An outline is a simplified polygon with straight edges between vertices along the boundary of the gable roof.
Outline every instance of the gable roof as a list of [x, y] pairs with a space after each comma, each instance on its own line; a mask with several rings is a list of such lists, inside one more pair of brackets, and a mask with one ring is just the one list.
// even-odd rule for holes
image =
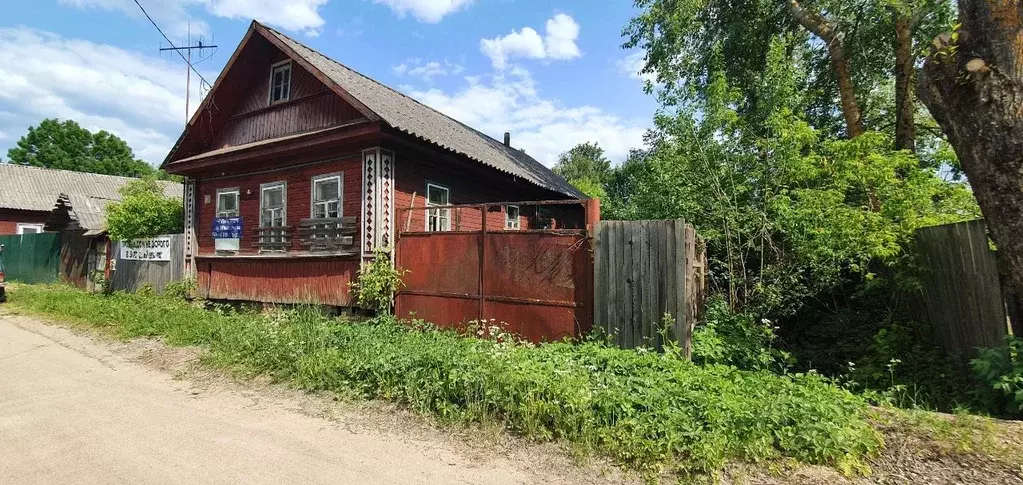
[[[335, 90], [370, 119], [378, 119], [390, 127], [455, 153], [463, 155], [474, 161], [525, 180], [543, 188], [572, 197], [585, 198], [583, 194], [561, 177], [521, 150], [510, 147], [497, 140], [364, 75], [273, 29], [254, 21], [246, 40], [254, 30], [306, 68], [326, 78]], [[202, 103], [209, 102], [212, 92]], [[221, 78], [231, 66], [230, 61]]]
[[[121, 196], [118, 190], [133, 178], [45, 168], [4, 163], [0, 163], [0, 209], [7, 209], [50, 212], [62, 194], [78, 199], [90, 199], [119, 201]], [[168, 181], [158, 181], [167, 197], [182, 198], [183, 187], [180, 183]]]

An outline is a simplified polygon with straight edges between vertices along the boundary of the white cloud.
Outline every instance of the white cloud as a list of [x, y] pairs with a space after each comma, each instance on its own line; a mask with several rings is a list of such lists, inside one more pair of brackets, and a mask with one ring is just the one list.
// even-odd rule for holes
[[546, 21], [546, 34], [545, 43], [547, 57], [551, 59], [563, 60], [572, 59], [579, 57], [581, 53], [576, 43], [580, 30], [579, 26], [570, 15], [561, 13]]
[[555, 100], [541, 97], [529, 72], [521, 68], [514, 67], [487, 77], [486, 81], [480, 77], [465, 77], [468, 85], [453, 93], [449, 93], [436, 88], [408, 91], [409, 95], [454, 118], [499, 139], [506, 130], [512, 132], [512, 146], [525, 149], [527, 153], [548, 166], [555, 164], [559, 154], [582, 142], [598, 142], [612, 160], [621, 161], [625, 159], [630, 149], [640, 147], [649, 122], [623, 119], [594, 106], [567, 107]]
[[541, 37], [537, 31], [530, 27], [525, 27], [520, 31], [513, 30], [507, 35], [490, 39], [481, 39], [480, 44], [480, 49], [483, 54], [490, 58], [494, 67], [501, 70], [507, 67], [509, 59], [516, 57], [535, 59], [567, 60], [579, 57], [581, 53], [576, 43], [579, 33], [579, 27], [572, 17], [566, 14], [560, 13], [546, 21], [545, 37]]
[[398, 76], [407, 76], [419, 78], [429, 83], [433, 83], [433, 77], [452, 75], [458, 75], [464, 71], [464, 66], [445, 60], [443, 62], [437, 61], [424, 62], [420, 59], [416, 58], [410, 58], [397, 65], [392, 66], [392, 72]]
[[643, 73], [642, 71], [646, 63], [645, 52], [641, 51], [637, 51], [626, 56], [618, 60], [616, 64], [620, 73], [629, 77], [629, 78], [646, 82], [656, 83], [656, 73], [649, 72]]
[[311, 36], [317, 36], [325, 22], [319, 13], [319, 9], [326, 4], [328, 0], [208, 0], [207, 9], [213, 14], [221, 17], [247, 19], [254, 18], [259, 21], [279, 26], [285, 29], [296, 31], [302, 31]]
[[410, 14], [421, 22], [428, 23], [438, 23], [446, 16], [464, 8], [473, 3], [473, 0], [373, 0], [374, 3], [386, 5], [400, 17]]
[[[67, 38], [48, 32], [20, 27], [16, 28], [0, 28], [0, 62], [0, 78], [5, 80], [4, 89], [0, 90], [0, 106], [15, 116], [0, 116], [0, 130], [19, 138], [29, 127], [48, 117], [75, 120], [88, 129], [95, 131], [102, 129], [114, 133], [128, 142], [138, 157], [155, 164], [162, 161], [184, 125], [184, 97], [185, 73], [181, 64], [103, 44]], [[195, 109], [199, 102], [198, 89], [193, 85], [191, 110]], [[5, 153], [10, 143], [4, 143], [0, 153]]]
[[[209, 34], [209, 28], [207, 24], [193, 15], [190, 9], [202, 6], [211, 14], [221, 17], [230, 18], [254, 19], [294, 31], [300, 31], [312, 36], [318, 35], [325, 21], [319, 14], [319, 8], [326, 4], [328, 0], [140, 0], [148, 13], [174, 41], [179, 42], [184, 39], [188, 30], [193, 35]], [[130, 16], [144, 20], [144, 16], [133, 0], [58, 0], [62, 4], [82, 8], [96, 8], [114, 11], [120, 11]]]

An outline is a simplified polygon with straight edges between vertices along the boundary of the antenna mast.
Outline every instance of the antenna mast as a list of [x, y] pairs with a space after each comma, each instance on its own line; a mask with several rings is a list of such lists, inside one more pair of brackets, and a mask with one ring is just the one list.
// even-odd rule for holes
[[197, 41], [195, 45], [191, 45], [190, 28], [190, 23], [188, 26], [188, 39], [185, 46], [181, 47], [175, 47], [172, 43], [170, 47], [158, 49], [161, 51], [178, 51], [180, 56], [182, 50], [186, 52], [186, 68], [186, 93], [185, 116], [185, 125], [189, 120], [190, 96], [190, 75], [194, 67], [191, 61], [191, 54], [194, 49], [198, 51], [201, 58], [203, 49], [216, 49], [218, 45], [204, 45], [201, 37]]

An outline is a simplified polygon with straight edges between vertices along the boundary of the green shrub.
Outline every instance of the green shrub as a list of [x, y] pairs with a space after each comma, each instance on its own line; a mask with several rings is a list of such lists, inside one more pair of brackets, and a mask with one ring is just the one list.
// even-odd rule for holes
[[21, 309], [111, 328], [124, 337], [163, 336], [171, 344], [207, 345], [210, 351], [206, 359], [213, 364], [271, 376], [309, 390], [324, 390], [390, 400], [451, 422], [497, 422], [518, 433], [537, 440], [567, 440], [581, 449], [606, 453], [624, 464], [654, 473], [666, 465], [684, 473], [715, 473], [727, 460], [755, 460], [790, 457], [806, 462], [836, 465], [850, 473], [863, 470], [864, 458], [881, 446], [880, 437], [868, 421], [866, 402], [813, 373], [781, 376], [765, 371], [742, 371], [725, 365], [698, 365], [673, 357], [674, 353], [638, 352], [610, 347], [594, 339], [578, 344], [563, 342], [536, 345], [505, 338], [501, 332], [482, 332], [485, 338], [467, 337], [420, 322], [400, 322], [386, 315], [361, 324], [327, 317], [314, 311], [291, 310], [266, 313], [214, 312], [199, 309], [175, 299], [116, 293], [100, 297], [64, 287], [21, 286], [11, 293], [12, 304]]
[[769, 320], [763, 319], [758, 321], [751, 313], [733, 313], [722, 297], [712, 297], [707, 302], [704, 320], [693, 331], [693, 359], [698, 363], [731, 365], [742, 369], [751, 370], [766, 369], [777, 363], [784, 366], [790, 358], [789, 354], [773, 348], [773, 343], [776, 337], [774, 328]]
[[355, 294], [358, 305], [363, 308], [376, 310], [385, 314], [390, 313], [391, 306], [394, 294], [403, 285], [402, 278], [405, 272], [395, 268], [391, 259], [391, 250], [387, 248], [377, 248], [374, 252], [374, 257], [369, 263], [365, 263], [358, 273], [357, 280], [349, 283], [349, 287]]
[[1013, 336], [1006, 336], [1005, 345], [997, 348], [981, 349], [978, 358], [971, 361], [972, 366], [976, 374], [986, 387], [980, 394], [979, 398], [986, 403], [992, 410], [1010, 415], [1019, 415], [1023, 410], [1023, 360], [1020, 355], [1023, 350], [1023, 339]]
[[168, 282], [164, 287], [164, 295], [171, 297], [184, 299], [192, 295], [192, 294], [197, 288], [196, 280], [189, 278], [183, 280]]
[[106, 206], [107, 228], [111, 239], [118, 241], [152, 237], [164, 234], [179, 233], [183, 231], [183, 207], [180, 199], [165, 196], [162, 186], [155, 179], [145, 178], [128, 182], [118, 190], [123, 200], [116, 202], [112, 202]]

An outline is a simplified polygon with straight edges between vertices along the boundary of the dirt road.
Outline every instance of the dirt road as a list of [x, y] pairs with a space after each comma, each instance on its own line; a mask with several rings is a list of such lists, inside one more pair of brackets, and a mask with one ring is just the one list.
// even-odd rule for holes
[[592, 469], [582, 471], [538, 447], [519, 447], [506, 453], [477, 450], [424, 425], [404, 425], [399, 418], [391, 425], [377, 415], [356, 409], [330, 414], [327, 400], [266, 386], [261, 388], [178, 377], [174, 375], [198, 354], [195, 350], [171, 349], [155, 342], [116, 343], [21, 316], [0, 314], [0, 483], [37, 484], [85, 483], [176, 484], [391, 483], [402, 484], [597, 483], [612, 479]]

